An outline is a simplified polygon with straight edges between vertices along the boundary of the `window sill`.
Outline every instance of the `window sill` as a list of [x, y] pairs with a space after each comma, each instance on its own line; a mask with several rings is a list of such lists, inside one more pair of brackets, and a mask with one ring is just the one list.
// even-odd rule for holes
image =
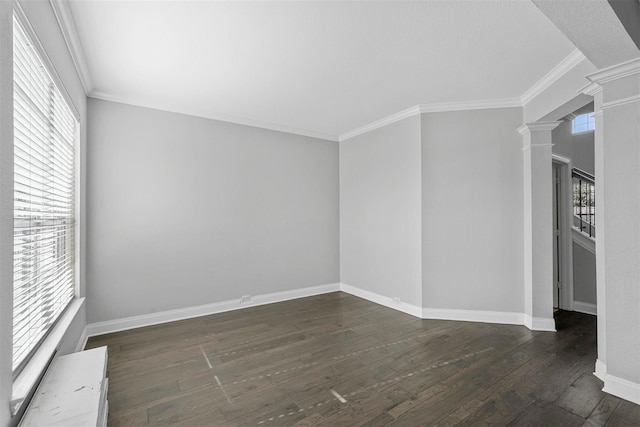
[[594, 129], [589, 129], [591, 130], [580, 131], [576, 132], [572, 131], [572, 135], [581, 135], [585, 134], [594, 133]]
[[12, 417], [18, 413], [29, 396], [34, 391], [59, 347], [66, 332], [84, 303], [85, 298], [77, 298], [70, 302], [69, 306], [30, 360], [18, 376], [13, 382], [11, 405]]

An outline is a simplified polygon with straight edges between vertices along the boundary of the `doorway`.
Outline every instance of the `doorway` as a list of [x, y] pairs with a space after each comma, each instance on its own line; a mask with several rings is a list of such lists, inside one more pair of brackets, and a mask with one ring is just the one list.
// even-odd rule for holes
[[553, 155], [552, 170], [552, 187], [553, 225], [552, 229], [553, 239], [553, 309], [573, 310], [573, 282], [572, 278], [573, 262], [571, 236], [571, 170], [570, 161], [559, 156]]

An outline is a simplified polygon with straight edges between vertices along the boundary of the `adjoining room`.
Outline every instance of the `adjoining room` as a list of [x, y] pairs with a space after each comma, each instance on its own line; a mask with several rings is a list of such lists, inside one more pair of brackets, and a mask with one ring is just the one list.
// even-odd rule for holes
[[146, 1], [12, 0], [0, 5], [0, 425], [192, 426], [509, 425], [640, 425], [640, 107], [640, 0], [346, 1]]

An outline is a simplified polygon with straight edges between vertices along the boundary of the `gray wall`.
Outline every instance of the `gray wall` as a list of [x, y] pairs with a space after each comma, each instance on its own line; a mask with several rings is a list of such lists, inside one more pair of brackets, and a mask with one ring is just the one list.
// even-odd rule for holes
[[597, 303], [596, 294], [596, 268], [595, 255], [580, 245], [573, 243], [573, 262], [574, 300], [580, 302], [595, 304]]
[[420, 116], [414, 116], [341, 142], [340, 147], [340, 236], [341, 282], [355, 287], [417, 306], [421, 306], [421, 193]]
[[422, 114], [422, 238], [423, 306], [433, 308], [518, 312], [523, 312], [523, 198], [522, 137], [516, 130], [522, 123], [522, 108], [496, 109]]
[[[2, 242], [11, 241], [13, 229], [12, 195], [13, 179], [13, 122], [12, 113], [13, 109], [12, 94], [13, 83], [12, 66], [12, 2], [0, 1], [0, 99], [2, 99], [0, 110], [0, 172], [0, 197], [2, 209], [0, 213], [0, 222], [1, 238]], [[81, 130], [80, 143], [80, 162], [83, 169], [86, 150], [86, 99], [80, 81], [49, 2], [33, 2], [21, 1], [22, 8], [60, 79], [80, 117]], [[9, 405], [12, 385], [11, 361], [12, 341], [12, 323], [11, 319], [12, 307], [12, 246], [3, 244], [0, 253], [0, 349], [0, 425], [7, 425], [10, 421]], [[60, 355], [74, 350], [86, 325], [86, 315], [84, 305], [71, 324], [60, 345]], [[79, 285], [79, 296], [85, 296], [84, 249], [84, 236], [82, 232], [85, 221], [84, 201], [85, 187], [84, 172], [80, 178], [80, 190], [77, 196], [80, 204], [80, 241], [79, 254], [80, 258]]]
[[237, 299], [246, 294], [257, 295], [339, 282], [338, 221], [338, 145], [333, 142], [99, 100], [88, 99], [90, 152], [88, 159], [88, 313], [90, 322], [104, 321], [168, 310]]

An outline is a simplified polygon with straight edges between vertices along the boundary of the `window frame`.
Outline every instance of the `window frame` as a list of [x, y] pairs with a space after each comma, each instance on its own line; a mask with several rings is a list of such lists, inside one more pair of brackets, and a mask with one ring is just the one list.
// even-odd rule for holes
[[[573, 135], [583, 134], [591, 132], [594, 132], [595, 128], [595, 123], [594, 112], [589, 112], [587, 113], [580, 114], [574, 117], [571, 121], [572, 126], [571, 130]], [[586, 130], [576, 130], [576, 121], [582, 118], [586, 117]], [[584, 125], [581, 122], [580, 125]]]
[[[78, 110], [57, 71], [19, 2], [13, 0], [13, 18], [20, 26], [46, 70], [76, 122], [76, 132], [74, 144], [74, 156], [75, 178], [73, 183], [75, 187], [74, 196], [75, 219], [74, 223], [75, 243], [73, 266], [73, 296], [43, 337], [30, 353], [21, 366], [12, 372], [13, 379], [10, 409], [12, 416], [20, 415], [26, 408], [25, 402], [27, 403], [35, 391], [46, 370], [58, 351], [66, 333], [83, 307], [85, 298], [81, 293], [81, 255], [82, 251], [81, 238], [83, 232], [81, 204], [83, 200], [81, 181], [82, 163], [82, 146], [81, 139], [83, 124]], [[12, 156], [12, 168], [11, 175], [14, 175], [13, 166], [15, 161]], [[12, 345], [11, 355], [13, 359], [13, 343]], [[13, 296], [13, 285], [10, 292]], [[11, 34], [15, 34], [12, 26]], [[13, 307], [13, 297], [10, 305]]]

